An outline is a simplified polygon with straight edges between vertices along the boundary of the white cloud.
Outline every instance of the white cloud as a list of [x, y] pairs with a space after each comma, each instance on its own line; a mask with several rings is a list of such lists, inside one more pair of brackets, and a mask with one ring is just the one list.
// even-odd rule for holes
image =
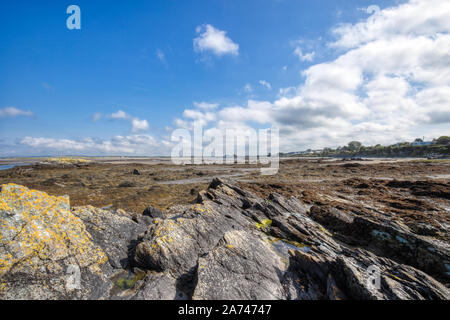
[[149, 129], [149, 125], [147, 120], [143, 119], [140, 119], [136, 117], [133, 117], [125, 112], [121, 110], [118, 110], [118, 111], [109, 115], [109, 118], [116, 120], [126, 120], [130, 122], [132, 127], [131, 129], [133, 133], [134, 132], [144, 131]]
[[[260, 126], [277, 126], [280, 130], [281, 151], [287, 151], [343, 145], [352, 140], [358, 140], [366, 144], [385, 144], [414, 139], [419, 136], [433, 137], [449, 134], [450, 112], [450, 2], [446, 0], [411, 0], [407, 3], [377, 11], [372, 11], [372, 15], [363, 21], [353, 24], [342, 24], [333, 29], [335, 41], [328, 44], [334, 58], [329, 61], [312, 65], [301, 73], [304, 81], [280, 90], [275, 101], [262, 101], [248, 100], [246, 104], [225, 106], [203, 103], [194, 103], [194, 108], [184, 110], [182, 116], [173, 122], [177, 127], [192, 128], [193, 121], [198, 120], [209, 130], [235, 129], [242, 133], [255, 122]], [[111, 141], [37, 140], [45, 138], [27, 138], [21, 142], [28, 145], [65, 147], [103, 149], [114, 153], [133, 152], [139, 148], [135, 138], [123, 137]], [[217, 55], [238, 54], [239, 47], [227, 37], [225, 32], [207, 25], [198, 28], [199, 37], [194, 40], [194, 47], [198, 53], [209, 51]], [[305, 54], [297, 42], [297, 57], [311, 62], [314, 58], [314, 51]], [[133, 121], [134, 118], [122, 111], [117, 111], [112, 118]], [[244, 89], [250, 96], [254, 88], [247, 83]], [[166, 147], [171, 144], [164, 140], [160, 143]], [[145, 140], [144, 145], [151, 145], [150, 141]]]
[[133, 135], [129, 136], [116, 136], [109, 140], [105, 140], [90, 138], [77, 140], [69, 139], [58, 139], [38, 137], [39, 138], [26, 137], [19, 142], [19, 144], [33, 148], [37, 152], [59, 153], [57, 154], [64, 153], [88, 155], [103, 155], [130, 154], [143, 155], [158, 152], [158, 147], [162, 146], [152, 136], [146, 135]]
[[[388, 144], [424, 135], [430, 137], [449, 134], [448, 127], [450, 120], [450, 3], [446, 0], [412, 0], [408, 3], [381, 10], [367, 10], [373, 14], [364, 21], [354, 24], [341, 24], [332, 30], [337, 39], [329, 45], [329, 50], [335, 50], [336, 58], [330, 61], [313, 65], [302, 72], [304, 83], [279, 90], [279, 98], [272, 102], [248, 100], [247, 105], [226, 107], [216, 111], [216, 120], [209, 123], [209, 127], [226, 128], [243, 128], [254, 122], [269, 126], [273, 125], [280, 128], [282, 150], [289, 151], [305, 148], [343, 145], [352, 140], [359, 140], [366, 144]], [[300, 42], [296, 42], [296, 55], [302, 60], [313, 61], [314, 51], [309, 54], [302, 51]], [[180, 120], [187, 126], [193, 118], [185, 118]], [[249, 93], [252, 87], [248, 84], [246, 88]]]
[[446, 33], [450, 31], [450, 2], [443, 0], [412, 0], [407, 3], [394, 7], [384, 9], [380, 11], [376, 9], [368, 13], [374, 12], [374, 14], [365, 21], [355, 24], [343, 24], [336, 27], [333, 31], [339, 39], [330, 45], [345, 48], [353, 48], [370, 42], [375, 40], [386, 39], [390, 39], [401, 36], [404, 36], [413, 38], [423, 36], [429, 37], [441, 33]]
[[[183, 117], [187, 119], [189, 119], [189, 121], [196, 121], [201, 124], [204, 125], [216, 120], [216, 114], [213, 112], [206, 112], [197, 110], [187, 109], [183, 111]], [[186, 124], [183, 125], [186, 126]]]
[[194, 102], [193, 104], [197, 109], [206, 110], [211, 110], [218, 109], [216, 108], [220, 105], [218, 103], [214, 103], [198, 102]]
[[34, 113], [30, 111], [27, 111], [19, 109], [15, 107], [6, 107], [2, 109], [0, 109], [0, 118], [13, 117], [25, 116], [26, 117], [33, 117], [34, 115]]
[[224, 108], [218, 113], [219, 119], [225, 123], [237, 123], [254, 122], [263, 124], [271, 122], [271, 114], [270, 116], [271, 104], [268, 102], [264, 102], [249, 100], [247, 106], [243, 107], [239, 106], [233, 106]]
[[278, 93], [278, 97], [286, 97], [295, 95], [295, 94], [297, 91], [297, 87], [293, 86], [289, 87], [283, 88], [280, 88]]
[[116, 112], [111, 114], [110, 117], [110, 118], [115, 119], [127, 119], [131, 117], [125, 112], [121, 110], [119, 110]]
[[296, 55], [299, 59], [299, 60], [304, 62], [305, 61], [311, 62], [313, 61], [315, 56], [315, 52], [313, 51], [309, 53], [303, 53], [302, 47], [298, 46], [294, 49], [294, 55]]
[[264, 80], [260, 80], [259, 83], [261, 85], [265, 87], [270, 90], [272, 89], [270, 88], [272, 88], [270, 83]]
[[222, 56], [227, 54], [234, 55], [239, 55], [239, 45], [231, 40], [227, 35], [227, 32], [215, 28], [211, 25], [207, 24], [206, 25], [198, 26], [196, 30], [198, 37], [194, 38], [193, 42], [194, 50], [197, 52], [202, 53], [206, 51], [209, 51], [218, 56]]
[[149, 129], [149, 125], [146, 119], [142, 120], [135, 118], [131, 120], [132, 126], [132, 132], [144, 131]]
[[388, 143], [417, 136], [428, 125], [439, 121], [450, 122], [450, 112], [446, 111], [450, 102], [450, 37], [448, 33], [450, 26], [450, 6], [448, 1], [438, 1], [414, 0], [409, 3], [379, 11], [371, 10], [374, 14], [365, 21], [353, 25], [349, 24], [341, 25], [333, 30], [338, 39], [329, 46], [343, 51], [335, 60], [310, 67], [302, 73], [305, 78], [305, 83], [299, 86], [297, 96], [290, 99], [282, 98], [274, 103], [278, 111], [275, 115], [276, 122], [281, 126], [292, 145], [303, 144], [308, 140], [317, 146], [343, 144], [346, 140], [355, 139], [370, 143]]

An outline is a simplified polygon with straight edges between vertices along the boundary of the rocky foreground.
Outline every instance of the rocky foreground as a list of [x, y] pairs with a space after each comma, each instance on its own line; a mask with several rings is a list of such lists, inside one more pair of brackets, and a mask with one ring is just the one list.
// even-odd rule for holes
[[425, 235], [416, 233], [404, 224], [361, 213], [350, 214], [329, 206], [309, 206], [293, 197], [289, 199], [273, 192], [267, 199], [263, 199], [231, 182], [215, 179], [208, 189], [200, 192], [195, 204], [172, 207], [165, 212], [149, 207], [142, 215], [130, 214], [122, 210], [104, 210], [88, 206], [71, 208], [68, 197], [55, 197], [14, 184], [2, 184], [0, 196], [0, 299], [287, 299], [450, 299], [450, 247], [447, 242]]

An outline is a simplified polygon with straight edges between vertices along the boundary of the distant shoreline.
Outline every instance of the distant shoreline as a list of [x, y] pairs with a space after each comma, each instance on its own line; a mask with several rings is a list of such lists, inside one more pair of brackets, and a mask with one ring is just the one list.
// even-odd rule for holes
[[[293, 156], [280, 156], [280, 161], [287, 161], [299, 159], [306, 160], [318, 160], [320, 159], [325, 161], [330, 160], [341, 160], [357, 162], [371, 161], [384, 162], [396, 161], [394, 162], [413, 161], [450, 160], [450, 157], [435, 159], [430, 159], [426, 157], [404, 157], [400, 156], [396, 157], [387, 157], [379, 156], [381, 157], [353, 156], [328, 156], [310, 155], [306, 156], [298, 155]], [[154, 165], [171, 163], [170, 157], [95, 157], [83, 156], [78, 158], [90, 160], [94, 163], [111, 164], [149, 164]], [[16, 166], [23, 166], [37, 164], [49, 159], [48, 157], [18, 157], [14, 158], [0, 158], [0, 170], [4, 170], [12, 168]], [[203, 163], [202, 165], [215, 165], [208, 163]], [[240, 165], [251, 165], [253, 164], [246, 163]]]

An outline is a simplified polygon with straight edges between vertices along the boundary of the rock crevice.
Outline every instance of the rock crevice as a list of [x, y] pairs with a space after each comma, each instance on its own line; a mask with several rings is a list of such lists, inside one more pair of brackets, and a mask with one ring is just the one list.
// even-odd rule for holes
[[[89, 206], [70, 208], [69, 199], [64, 197], [54, 197], [16, 185], [3, 185], [0, 195], [0, 299], [7, 299], [220, 299], [290, 299], [449, 299], [448, 279], [449, 249], [446, 243], [414, 234], [405, 226], [344, 213], [335, 208], [306, 205], [294, 197], [286, 198], [274, 192], [265, 200], [229, 181], [214, 179], [208, 189], [200, 192], [195, 204], [172, 207], [165, 212], [149, 207], [141, 217], [118, 210], [103, 210]], [[79, 271], [79, 283], [75, 287], [71, 285], [75, 275], [66, 272], [72, 267]]]

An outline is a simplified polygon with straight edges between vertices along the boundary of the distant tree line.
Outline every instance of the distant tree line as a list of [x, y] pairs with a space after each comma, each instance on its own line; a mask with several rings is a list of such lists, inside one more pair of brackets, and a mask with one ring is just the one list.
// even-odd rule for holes
[[372, 146], [364, 146], [360, 141], [351, 141], [345, 146], [334, 149], [330, 148], [324, 148], [324, 149], [308, 155], [328, 157], [429, 157], [431, 158], [450, 157], [450, 136], [442, 136], [426, 144], [421, 138], [416, 139], [413, 143], [403, 142], [388, 146], [383, 146], [379, 144]]

